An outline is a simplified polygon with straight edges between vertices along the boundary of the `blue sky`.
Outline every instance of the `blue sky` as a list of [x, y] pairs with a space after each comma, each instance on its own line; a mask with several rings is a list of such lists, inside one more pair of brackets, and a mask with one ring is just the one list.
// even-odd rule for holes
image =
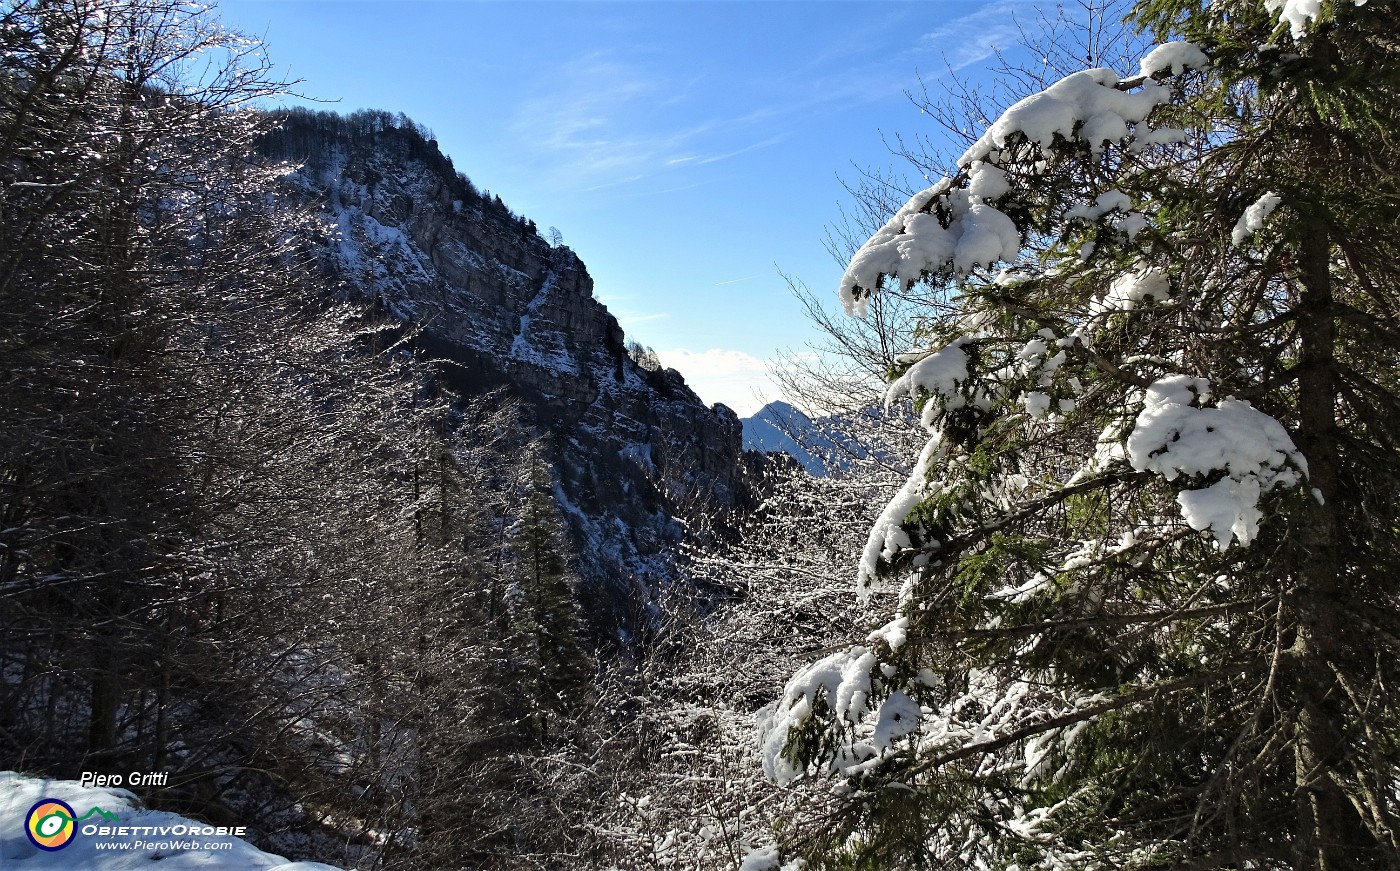
[[832, 298], [842, 269], [822, 247], [825, 233], [849, 198], [839, 182], [865, 168], [906, 170], [885, 144], [896, 135], [938, 134], [938, 126], [912, 106], [904, 92], [946, 74], [945, 61], [974, 76], [990, 61], [990, 46], [1015, 44], [1013, 17], [1032, 18], [1034, 0], [889, 2], [355, 2], [227, 0], [218, 5], [225, 23], [265, 39], [281, 73], [304, 80], [298, 90], [341, 113], [369, 107], [403, 112], [431, 129], [459, 169], [544, 229], [554, 226], [588, 266], [598, 295], [632, 338], [653, 347], [709, 402], [725, 402], [745, 416], [775, 394], [765, 380], [765, 365], [803, 351], [813, 335], [782, 274]]

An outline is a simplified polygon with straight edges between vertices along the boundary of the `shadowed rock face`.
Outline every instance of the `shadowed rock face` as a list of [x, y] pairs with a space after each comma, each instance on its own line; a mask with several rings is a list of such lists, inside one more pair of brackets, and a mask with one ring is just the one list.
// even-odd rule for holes
[[432, 144], [409, 129], [348, 132], [330, 116], [315, 116], [313, 129], [298, 129], [295, 119], [263, 146], [271, 157], [299, 166], [286, 181], [322, 211], [327, 231], [314, 242], [332, 276], [348, 296], [374, 302], [394, 317], [421, 330], [417, 343], [429, 354], [449, 362], [442, 369], [454, 388], [469, 395], [502, 386], [519, 398], [527, 424], [549, 437], [558, 473], [556, 493], [578, 548], [585, 609], [597, 630], [624, 637], [647, 619], [646, 598], [673, 577], [670, 555], [687, 531], [686, 520], [743, 509], [749, 498], [749, 477], [744, 471], [739, 420], [727, 406], [706, 407], [675, 370], [647, 371], [626, 355], [623, 330], [593, 294], [593, 282], [581, 260], [569, 248], [550, 246], [526, 219], [513, 216], [498, 201], [479, 196]]

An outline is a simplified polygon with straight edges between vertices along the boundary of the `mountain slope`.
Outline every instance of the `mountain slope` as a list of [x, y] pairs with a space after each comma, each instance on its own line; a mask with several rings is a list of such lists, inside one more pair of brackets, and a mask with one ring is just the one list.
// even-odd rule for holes
[[725, 406], [706, 407], [675, 370], [646, 371], [626, 355], [623, 330], [593, 294], [592, 278], [574, 251], [546, 243], [527, 219], [512, 214], [500, 200], [480, 193], [412, 122], [373, 112], [348, 117], [294, 111], [262, 147], [265, 154], [288, 165], [287, 189], [319, 209], [326, 226], [321, 236], [308, 242], [345, 296], [372, 302], [414, 332], [413, 345], [445, 362], [442, 370], [451, 387], [471, 395], [502, 387], [519, 399], [526, 423], [549, 439], [560, 476], [555, 489], [579, 550], [587, 610], [596, 628], [628, 634], [645, 620], [647, 600], [674, 575], [669, 555], [683, 536], [707, 534], [702, 518], [727, 516], [748, 500], [738, 418]]

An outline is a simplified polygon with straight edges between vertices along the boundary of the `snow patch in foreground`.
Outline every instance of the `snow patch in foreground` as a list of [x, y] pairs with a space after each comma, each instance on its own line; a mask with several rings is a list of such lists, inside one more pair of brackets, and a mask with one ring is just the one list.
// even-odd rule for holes
[[[58, 799], [70, 805], [79, 817], [95, 807], [118, 816], [121, 822], [101, 822], [94, 816], [93, 823], [109, 826], [192, 827], [204, 828], [206, 824], [169, 812], [145, 810], [136, 795], [124, 789], [82, 787], [75, 781], [40, 779], [5, 770], [0, 773], [0, 868], [22, 868], [26, 871], [123, 871], [152, 868], [161, 871], [343, 871], [330, 865], [313, 862], [288, 862], [285, 858], [261, 851], [237, 837], [193, 835], [146, 835], [104, 839], [79, 833], [63, 849], [43, 851], [30, 842], [25, 833], [26, 814], [41, 799]], [[152, 842], [177, 842], [218, 843], [221, 849], [160, 849], [143, 845]], [[99, 841], [132, 844], [143, 842], [142, 849], [97, 849]]]

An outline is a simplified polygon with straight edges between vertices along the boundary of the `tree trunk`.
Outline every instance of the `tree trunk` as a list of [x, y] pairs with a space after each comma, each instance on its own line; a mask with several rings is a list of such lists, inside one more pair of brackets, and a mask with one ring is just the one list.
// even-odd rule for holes
[[88, 757], [105, 757], [116, 744], [117, 718], [120, 697], [119, 679], [115, 665], [99, 665], [92, 671], [89, 714]]
[[1335, 871], [1353, 867], [1370, 838], [1340, 785], [1345, 754], [1341, 693], [1330, 666], [1344, 629], [1340, 567], [1346, 562], [1341, 552], [1338, 517], [1344, 494], [1340, 493], [1336, 408], [1336, 343], [1330, 262], [1330, 242], [1327, 228], [1314, 218], [1306, 227], [1300, 245], [1298, 269], [1302, 290], [1297, 314], [1300, 345], [1297, 443], [1308, 463], [1310, 481], [1323, 498], [1303, 519], [1297, 533], [1294, 563], [1298, 632], [1292, 649], [1293, 701], [1296, 711], [1294, 768], [1295, 802], [1298, 824], [1294, 858], [1296, 871]]

